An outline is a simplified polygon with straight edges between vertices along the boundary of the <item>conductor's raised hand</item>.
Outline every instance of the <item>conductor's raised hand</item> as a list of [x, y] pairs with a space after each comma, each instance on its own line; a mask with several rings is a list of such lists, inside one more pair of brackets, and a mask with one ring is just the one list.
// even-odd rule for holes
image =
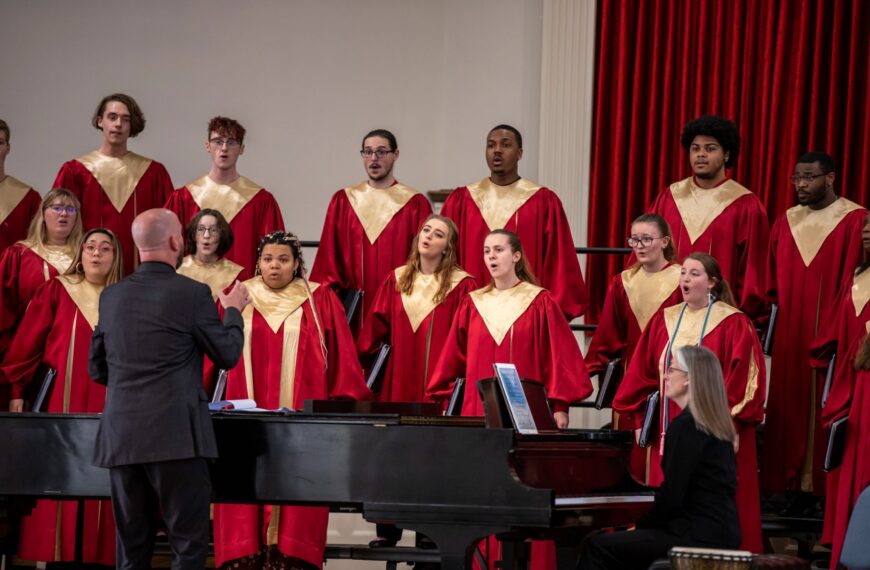
[[250, 302], [249, 294], [245, 285], [237, 280], [230, 292], [225, 294], [223, 293], [219, 294], [219, 299], [222, 305], [226, 308], [235, 308], [241, 312]]

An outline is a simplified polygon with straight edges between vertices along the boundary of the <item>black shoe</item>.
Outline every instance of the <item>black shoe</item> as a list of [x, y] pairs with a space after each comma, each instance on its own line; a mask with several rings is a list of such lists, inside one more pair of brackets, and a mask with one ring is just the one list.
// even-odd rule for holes
[[387, 548], [396, 547], [397, 541], [381, 537], [377, 537], [377, 538], [369, 542], [369, 548]]

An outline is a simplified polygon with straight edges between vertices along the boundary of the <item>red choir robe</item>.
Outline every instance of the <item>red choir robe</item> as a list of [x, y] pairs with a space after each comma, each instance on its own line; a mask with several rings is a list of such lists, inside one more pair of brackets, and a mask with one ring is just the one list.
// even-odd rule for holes
[[[847, 449], [852, 453], [851, 444], [858, 445], [853, 428], [858, 425], [852, 419], [852, 406], [857, 393], [858, 374], [853, 365], [855, 357], [863, 339], [870, 329], [870, 271], [866, 270], [853, 277], [852, 282], [842, 289], [830, 313], [831, 317], [820, 330], [810, 347], [810, 364], [817, 369], [825, 368], [832, 355], [836, 354], [835, 371], [829, 394], [821, 413], [823, 426], [829, 426], [832, 421], [848, 415], [850, 419], [847, 431]], [[857, 496], [852, 494], [853, 486], [862, 478], [857, 470], [860, 460], [851, 458], [844, 452], [843, 464], [827, 474], [825, 512], [822, 543], [832, 544], [832, 568], [836, 565], [849, 516]], [[860, 398], [866, 393], [862, 388]], [[866, 372], [862, 372], [862, 378], [866, 378]], [[858, 407], [864, 406], [860, 401]]]
[[[484, 288], [472, 292], [464, 297], [457, 311], [446, 343], [428, 385], [427, 396], [438, 402], [449, 398], [456, 377], [466, 377], [462, 410], [463, 416], [483, 416], [483, 406], [477, 387], [478, 380], [494, 377], [493, 363], [514, 363], [521, 378], [534, 379], [544, 384], [553, 411], [567, 412], [569, 404], [586, 399], [593, 390], [578, 344], [559, 305], [548, 291], [524, 281], [511, 289], [502, 291]], [[532, 546], [532, 566], [534, 570], [555, 567], [555, 551], [551, 543], [537, 541]], [[500, 557], [496, 542], [492, 539], [487, 542], [490, 560]]]
[[226, 253], [226, 258], [244, 267], [252, 275], [257, 265], [257, 249], [261, 238], [271, 232], [284, 229], [284, 224], [279, 205], [272, 194], [247, 178], [242, 176], [230, 185], [217, 184], [206, 175], [195, 181], [174, 191], [164, 207], [176, 213], [184, 227], [201, 209], [210, 208], [221, 212], [232, 228], [234, 237], [233, 247]]
[[450, 332], [454, 314], [465, 295], [477, 287], [470, 275], [460, 269], [456, 269], [451, 273], [450, 291], [444, 300], [436, 305], [432, 299], [441, 284], [436, 277], [417, 272], [412, 293], [408, 295], [397, 291], [397, 284], [406, 270], [404, 265], [391, 272], [378, 291], [357, 342], [358, 351], [361, 356], [373, 357], [384, 343], [392, 345], [380, 392], [377, 396], [378, 401], [403, 402], [418, 402], [427, 401], [425, 389]]
[[[341, 303], [329, 288], [310, 283], [312, 291], [310, 298], [301, 279], [295, 279], [284, 290], [272, 291], [258, 276], [245, 282], [252, 302], [242, 313], [245, 322], [243, 355], [238, 364], [229, 373], [226, 395], [227, 399], [254, 399], [260, 407], [301, 409], [305, 400], [335, 398], [366, 399], [369, 395]], [[323, 561], [329, 512], [327, 507], [279, 507], [219, 504], [214, 506], [215, 565], [256, 554], [263, 545], [276, 545], [283, 554], [302, 559], [319, 567]]]
[[8, 175], [0, 183], [0, 253], [13, 244], [26, 238], [30, 224], [33, 218], [39, 211], [42, 199], [39, 194], [28, 185]]
[[311, 279], [323, 285], [346, 289], [362, 289], [363, 295], [360, 318], [356, 320], [358, 330], [364, 322], [379, 287], [390, 272], [405, 263], [412, 240], [420, 230], [423, 222], [432, 213], [431, 206], [425, 196], [408, 187], [398, 183], [386, 189], [375, 189], [365, 182], [345, 188], [335, 193], [328, 207], [320, 241], [311, 274]]
[[[88, 373], [88, 354], [91, 336], [98, 319], [99, 296], [103, 288], [69, 276], [59, 276], [46, 283], [34, 297], [0, 369], [0, 376], [11, 384], [12, 398], [21, 398], [24, 387], [31, 381], [41, 382], [42, 378], [32, 378], [40, 364], [58, 370], [44, 411], [51, 413], [98, 413], [103, 410], [107, 388], [92, 381]], [[39, 500], [31, 514], [23, 518], [18, 555], [25, 560], [48, 561], [74, 561], [77, 508], [76, 501]], [[85, 501], [83, 562], [115, 565], [115, 529], [110, 501]]]
[[444, 204], [441, 213], [454, 221], [459, 229], [459, 241], [458, 262], [482, 284], [490, 279], [484, 261], [483, 248], [486, 235], [496, 229], [506, 229], [518, 234], [533, 272], [543, 287], [548, 289], [569, 320], [584, 314], [588, 301], [588, 293], [585, 286], [569, 225], [561, 202], [555, 192], [523, 178], [508, 186], [499, 186], [486, 178], [476, 183], [458, 188], [449, 195]]
[[[590, 374], [602, 373], [610, 360], [622, 356], [623, 368], [630, 362], [643, 330], [654, 314], [664, 308], [680, 303], [683, 299], [679, 287], [681, 265], [669, 264], [659, 272], [651, 273], [645, 272], [639, 263], [613, 278], [609, 286], [599, 323], [586, 354], [585, 361]], [[636, 446], [632, 451], [631, 472], [638, 481], [645, 481], [647, 469], [647, 451]], [[619, 414], [613, 413], [613, 429], [620, 429]]]
[[[731, 179], [727, 179], [714, 189], [704, 191], [695, 185], [693, 176], [673, 184], [659, 194], [649, 211], [664, 217], [672, 230], [678, 261], [693, 252], [703, 252], [712, 255], [720, 265], [724, 277], [731, 287], [740, 308], [753, 319], [760, 317], [764, 308], [764, 271], [768, 248], [769, 224], [765, 210], [758, 198], [750, 191]], [[635, 262], [632, 254], [630, 263]]]
[[[177, 269], [177, 273], [209, 286], [213, 299], [217, 301], [218, 296], [222, 291], [231, 289], [235, 281], [244, 281], [250, 277], [249, 272], [243, 267], [225, 258], [220, 259], [214, 263], [204, 264], [196, 261], [192, 255], [187, 255], [184, 259], [181, 266]], [[214, 366], [208, 356], [204, 356], [203, 379], [204, 388], [209, 396], [214, 392], [218, 371]]]
[[138, 253], [132, 240], [131, 227], [133, 221], [138, 214], [152, 208], [162, 208], [173, 190], [173, 186], [168, 173], [162, 164], [129, 151], [123, 158], [113, 158], [102, 154], [97, 150], [63, 164], [53, 185], [70, 190], [78, 197], [82, 205], [81, 217], [84, 231], [94, 228], [106, 228], [111, 230], [121, 243], [125, 275], [132, 273], [138, 265]]
[[[701, 344], [717, 354], [721, 363], [729, 405], [739, 439], [737, 458], [738, 477], [736, 499], [742, 534], [741, 548], [757, 553], [762, 551], [759, 492], [755, 438], [756, 426], [763, 420], [766, 385], [764, 357], [753, 324], [745, 314], [723, 302], [715, 302], [711, 308]], [[668, 346], [698, 345], [708, 308], [696, 310], [686, 309], [681, 321], [679, 316], [684, 304], [667, 307], [654, 316], [643, 333], [614, 400], [613, 409], [619, 413], [623, 429], [640, 429], [644, 417], [647, 395], [658, 389], [664, 402], [664, 374]], [[646, 484], [659, 485], [662, 480], [660, 445], [664, 438], [664, 405], [660, 407], [660, 436], [648, 448], [649, 467]], [[674, 403], [669, 401], [668, 410], [671, 419], [682, 410]]]
[[824, 375], [816, 373], [810, 365], [808, 349], [820, 326], [831, 318], [829, 307], [840, 289], [850, 282], [853, 269], [862, 260], [861, 232], [868, 212], [862, 207], [841, 197], [825, 208], [816, 212], [805, 206], [794, 206], [774, 223], [771, 234], [767, 276], [768, 301], [779, 305], [773, 348], [761, 475], [762, 488], [769, 492], [806, 491], [823, 496], [825, 492], [823, 466], [826, 449], [826, 441], [819, 414]]

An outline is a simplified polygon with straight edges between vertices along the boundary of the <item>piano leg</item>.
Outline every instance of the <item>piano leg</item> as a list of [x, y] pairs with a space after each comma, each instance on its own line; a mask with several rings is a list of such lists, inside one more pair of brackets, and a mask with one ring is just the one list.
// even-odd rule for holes
[[476, 543], [481, 539], [489, 535], [507, 531], [509, 529], [491, 526], [465, 525], [459, 523], [451, 525], [443, 524], [410, 523], [406, 524], [396, 521], [397, 526], [425, 534], [435, 542], [439, 550], [442, 570], [464, 570], [472, 568], [471, 561]]

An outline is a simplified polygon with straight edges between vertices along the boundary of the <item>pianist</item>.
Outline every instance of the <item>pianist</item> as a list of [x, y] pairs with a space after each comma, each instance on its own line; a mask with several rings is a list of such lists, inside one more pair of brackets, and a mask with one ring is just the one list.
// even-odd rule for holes
[[687, 546], [713, 548], [737, 548], [741, 540], [735, 497], [737, 475], [735, 449], [736, 433], [729, 412], [721, 368], [715, 354], [708, 349], [684, 345], [674, 351], [674, 356], [665, 376], [667, 397], [677, 403], [684, 411], [669, 424], [665, 440], [663, 462], [664, 480], [656, 495], [654, 508], [637, 522], [637, 530], [596, 535], [587, 540], [582, 549], [579, 570], [647, 568], [655, 559], [664, 557], [673, 546]]

